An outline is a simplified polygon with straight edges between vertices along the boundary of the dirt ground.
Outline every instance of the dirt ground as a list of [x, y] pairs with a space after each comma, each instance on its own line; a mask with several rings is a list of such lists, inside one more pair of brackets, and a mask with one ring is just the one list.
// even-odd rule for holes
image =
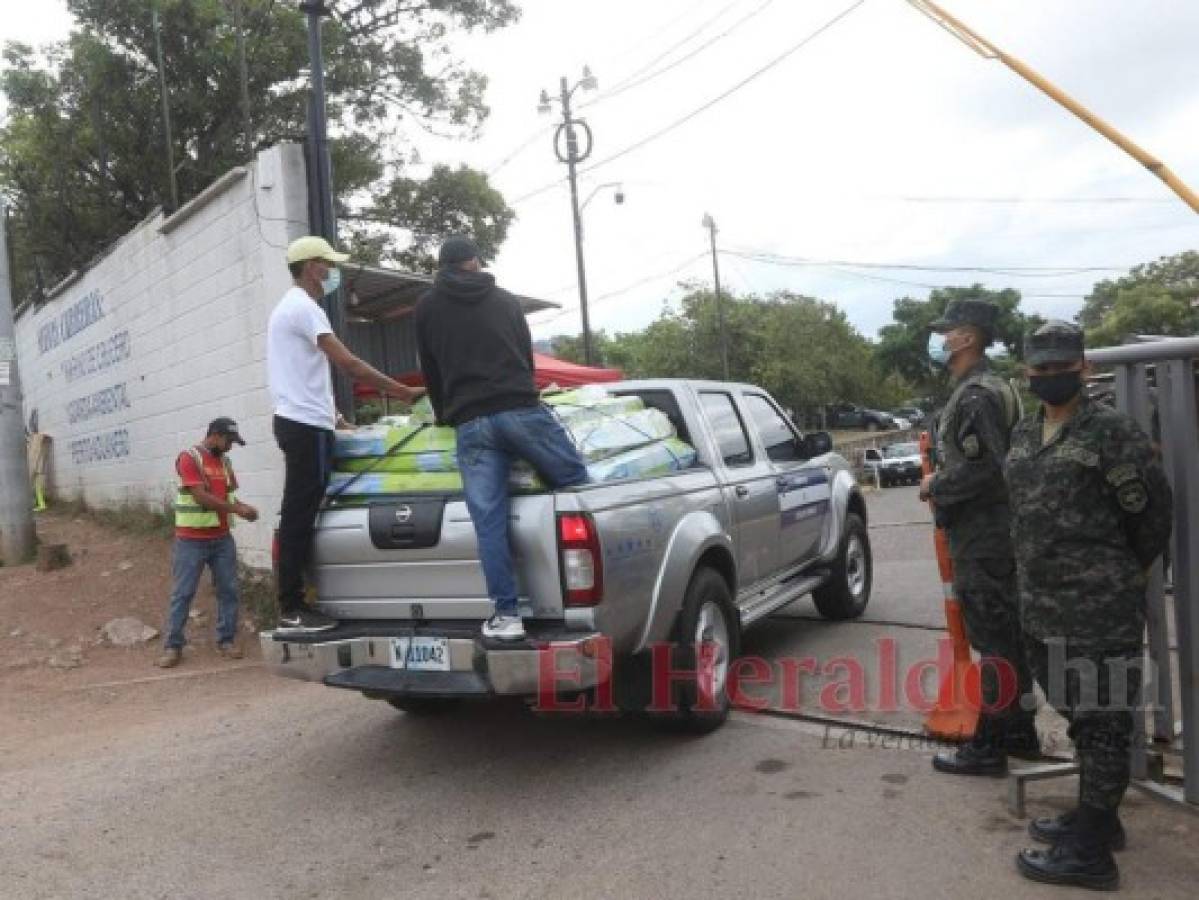
[[[111, 524], [86, 514], [77, 516], [59, 510], [37, 514], [37, 529], [40, 543], [66, 543], [72, 558], [71, 566], [52, 572], [38, 572], [33, 565], [0, 568], [0, 696], [46, 692], [55, 693], [81, 685], [166, 674], [152, 665], [160, 650], [171, 583], [171, 539], [163, 533], [134, 533], [113, 528]], [[230, 666], [215, 653], [215, 599], [210, 578], [205, 576], [193, 604], [184, 664], [181, 669]], [[160, 633], [154, 638], [136, 647], [114, 647], [103, 638], [102, 629], [107, 622], [120, 617], [135, 617]], [[241, 638], [249, 659], [257, 651], [251, 623], [243, 614]]]

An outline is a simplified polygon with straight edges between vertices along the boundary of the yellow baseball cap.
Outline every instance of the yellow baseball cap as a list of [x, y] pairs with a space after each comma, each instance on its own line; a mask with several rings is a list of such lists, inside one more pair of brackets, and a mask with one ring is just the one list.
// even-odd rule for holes
[[349, 254], [338, 252], [323, 238], [316, 236], [305, 236], [292, 241], [287, 250], [287, 263], [291, 264], [312, 259], [318, 259], [337, 264], [347, 262], [350, 258]]

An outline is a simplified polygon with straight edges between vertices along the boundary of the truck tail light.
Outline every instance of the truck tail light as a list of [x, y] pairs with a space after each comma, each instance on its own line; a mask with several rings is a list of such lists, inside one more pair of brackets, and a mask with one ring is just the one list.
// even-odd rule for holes
[[601, 551], [595, 524], [590, 516], [583, 514], [559, 514], [558, 519], [558, 533], [561, 571], [565, 605], [569, 607], [590, 607], [598, 605], [602, 599], [603, 580]]

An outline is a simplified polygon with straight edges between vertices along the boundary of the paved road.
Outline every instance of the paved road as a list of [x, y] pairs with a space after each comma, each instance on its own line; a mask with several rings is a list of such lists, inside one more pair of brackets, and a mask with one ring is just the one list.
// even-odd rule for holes
[[[379, 701], [279, 679], [250, 667], [220, 675], [74, 693], [0, 726], [0, 896], [7, 898], [118, 898], [699, 897], [1066, 897], [1072, 894], [1024, 883], [1013, 871], [1012, 856], [1024, 844], [1023, 825], [1004, 811], [1004, 782], [936, 778], [930, 773], [927, 747], [764, 716], [738, 715], [725, 729], [701, 739], [663, 733], [642, 720], [536, 718], [517, 705], [497, 705], [436, 719], [405, 717]], [[1195, 852], [1199, 820], [1133, 796], [1127, 811], [1131, 848], [1120, 856], [1127, 885], [1139, 896], [1192, 898], [1199, 873]], [[877, 565], [874, 616], [887, 621], [925, 622], [931, 593], [938, 608], [935, 574], [916, 558], [928, 527], [882, 528], [911, 514], [910, 491], [899, 489], [871, 497]], [[935, 631], [867, 622], [832, 625], [794, 617], [777, 619], [754, 636], [746, 649], [767, 655], [858, 652], [888, 632], [935, 637]], [[1060, 810], [1071, 801], [1074, 785], [1064, 781], [1034, 788], [1032, 812]]]

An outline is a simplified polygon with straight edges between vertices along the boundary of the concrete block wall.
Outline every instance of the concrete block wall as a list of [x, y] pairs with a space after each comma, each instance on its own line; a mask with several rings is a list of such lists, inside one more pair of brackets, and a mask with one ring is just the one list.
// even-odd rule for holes
[[54, 496], [83, 499], [92, 506], [163, 505], [174, 492], [174, 460], [180, 451], [203, 439], [207, 422], [221, 414], [237, 419], [248, 446], [235, 448], [232, 457], [245, 499], [263, 513], [257, 524], [239, 522], [234, 531], [243, 560], [254, 567], [269, 567], [270, 539], [282, 491], [283, 464], [271, 432], [272, 413], [265, 363], [265, 328], [271, 309], [291, 283], [283, 255], [288, 242], [308, 231], [306, 183], [302, 148], [282, 144], [262, 152], [251, 165], [231, 173], [170, 218], [156, 214], [125, 236], [105, 257], [42, 304], [24, 309], [15, 323], [26, 422], [36, 410], [39, 429], [52, 437], [49, 479]]

